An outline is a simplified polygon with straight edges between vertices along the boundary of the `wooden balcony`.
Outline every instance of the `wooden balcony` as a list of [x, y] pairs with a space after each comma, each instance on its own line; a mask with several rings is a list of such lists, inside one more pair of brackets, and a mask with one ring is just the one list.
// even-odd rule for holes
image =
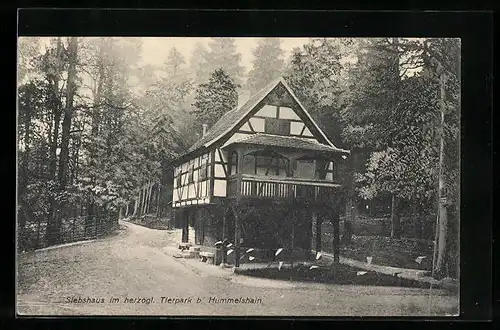
[[228, 179], [227, 186], [227, 194], [228, 198], [235, 198], [239, 196], [242, 198], [249, 198], [273, 200], [296, 200], [302, 202], [325, 202], [332, 199], [339, 191], [341, 187], [340, 183], [322, 180], [314, 180], [298, 178], [288, 178], [268, 177], [246, 174], [237, 174], [232, 176]]

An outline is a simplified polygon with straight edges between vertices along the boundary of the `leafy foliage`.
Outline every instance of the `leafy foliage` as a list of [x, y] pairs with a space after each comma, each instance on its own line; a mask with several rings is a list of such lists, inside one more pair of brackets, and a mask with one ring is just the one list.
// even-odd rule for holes
[[200, 123], [206, 123], [210, 127], [227, 112], [237, 106], [238, 96], [236, 89], [239, 85], [236, 85], [229, 75], [223, 70], [223, 69], [219, 69], [214, 71], [208, 83], [202, 84], [196, 89], [195, 103], [193, 104], [196, 108], [194, 112]]
[[[106, 38], [78, 38], [78, 53], [71, 58], [69, 39], [60, 38], [52, 39], [42, 53], [21, 52], [23, 63], [33, 62], [36, 66], [30, 68], [30, 75], [19, 85], [19, 121], [18, 134], [19, 140], [20, 172], [19, 209], [21, 233], [27, 233], [21, 243], [29, 247], [28, 237], [37, 237], [25, 232], [35, 224], [39, 233], [35, 246], [60, 242], [65, 219], [76, 213], [85, 215], [85, 227], [97, 228], [95, 223], [103, 221], [102, 217], [128, 205], [129, 201], [135, 198], [146, 182], [158, 181], [168, 169], [168, 163], [185, 145], [186, 128], [178, 124], [183, 121], [181, 108], [185, 107], [185, 99], [191, 88], [189, 80], [157, 80], [155, 76], [144, 77], [146, 71], [155, 72], [155, 68], [138, 66], [141, 49], [141, 39]], [[65, 117], [63, 110], [72, 112], [69, 123], [68, 164], [67, 184], [62, 185], [57, 173], [61, 168], [60, 161], [63, 147], [60, 125]], [[76, 75], [72, 76], [77, 87], [73, 102], [69, 103], [68, 76], [71, 65], [76, 60]], [[49, 242], [44, 242], [42, 234], [46, 225]]]
[[241, 65], [241, 54], [237, 52], [234, 38], [220, 37], [210, 39], [213, 39], [209, 43], [209, 52], [206, 53], [207, 57], [205, 61], [209, 66], [209, 72], [216, 70], [223, 69], [230, 78], [238, 85], [240, 85], [243, 79], [244, 73], [244, 69]]
[[255, 93], [263, 88], [272, 81], [280, 76], [284, 68], [284, 58], [283, 60], [284, 53], [281, 47], [281, 40], [278, 38], [265, 38], [260, 40], [257, 46], [253, 51], [254, 60], [253, 61], [253, 68], [248, 75], [247, 86], [251, 93]]

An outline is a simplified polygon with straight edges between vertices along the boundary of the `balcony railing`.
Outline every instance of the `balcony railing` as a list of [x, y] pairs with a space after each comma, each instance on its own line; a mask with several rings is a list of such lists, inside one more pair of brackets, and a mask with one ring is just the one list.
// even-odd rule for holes
[[341, 186], [339, 183], [322, 180], [314, 180], [298, 178], [289, 178], [267, 177], [245, 174], [241, 174], [240, 187], [238, 187], [238, 174], [230, 177], [228, 181], [228, 197], [232, 198], [236, 197], [239, 189], [242, 197], [249, 197], [267, 199], [296, 199], [304, 201], [313, 202], [325, 201], [329, 199], [338, 191]]

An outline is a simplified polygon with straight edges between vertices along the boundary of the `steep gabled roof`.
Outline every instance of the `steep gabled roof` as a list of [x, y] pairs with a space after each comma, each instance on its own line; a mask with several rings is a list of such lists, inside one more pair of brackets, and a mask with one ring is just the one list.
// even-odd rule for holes
[[225, 133], [229, 131], [263, 99], [276, 87], [280, 80], [276, 80], [269, 84], [264, 88], [249, 98], [241, 107], [233, 109], [225, 114], [208, 130], [207, 134], [195, 143], [188, 149], [187, 153], [190, 153], [204, 146], [207, 147], [220, 137], [222, 137]]
[[273, 81], [264, 88], [252, 96], [239, 108], [235, 108], [224, 115], [210, 128], [206, 135], [191, 146], [181, 158], [183, 158], [196, 151], [202, 148], [207, 148], [222, 138], [233, 129], [267, 96], [281, 83], [287, 91], [298, 105], [309, 120], [329, 146], [340, 151], [349, 153], [349, 151], [338, 148], [333, 144], [315, 122], [296, 96], [291, 88], [283, 78], [280, 78]]

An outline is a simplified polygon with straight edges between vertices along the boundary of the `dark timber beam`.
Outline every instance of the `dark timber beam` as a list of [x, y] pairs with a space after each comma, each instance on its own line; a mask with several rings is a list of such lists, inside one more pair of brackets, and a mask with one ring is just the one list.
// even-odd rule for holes
[[227, 232], [227, 213], [228, 209], [226, 204], [224, 202], [223, 207], [222, 222], [222, 239], [223, 243], [221, 249], [222, 255], [221, 262], [224, 264], [228, 263], [227, 262], [227, 256], [226, 241], [228, 233]]
[[337, 210], [333, 210], [331, 221], [334, 229], [333, 245], [334, 257], [334, 263], [338, 264], [339, 262], [339, 254], [340, 256], [339, 249], [339, 245], [340, 237], [339, 233], [340, 229], [339, 222], [340, 224], [339, 214]]
[[239, 267], [240, 263], [240, 250], [241, 228], [241, 221], [239, 211], [239, 207], [241, 204], [241, 184], [242, 172], [243, 154], [243, 150], [239, 149], [237, 151], [238, 158], [237, 165], [237, 176], [236, 199], [236, 203], [237, 207], [232, 207], [235, 223], [235, 263], [235, 267]]
[[313, 225], [315, 225], [315, 248], [316, 252], [320, 252], [322, 249], [321, 239], [322, 235], [321, 230], [322, 232], [322, 218], [317, 212], [313, 211]]
[[309, 251], [308, 255], [308, 259], [313, 260], [313, 255], [311, 252], [313, 245], [312, 247], [313, 236], [312, 238], [313, 232], [313, 231], [312, 211], [307, 207], [303, 212], [302, 217], [303, 215], [303, 219], [302, 221], [307, 224], [307, 250]]
[[240, 218], [238, 213], [237, 211], [234, 215], [235, 219], [235, 267], [239, 267], [240, 263], [240, 247], [241, 231], [240, 226], [241, 228]]
[[189, 239], [189, 220], [188, 218], [189, 214], [187, 210], [182, 210], [180, 212], [182, 224], [182, 241], [183, 243], [187, 243]]

